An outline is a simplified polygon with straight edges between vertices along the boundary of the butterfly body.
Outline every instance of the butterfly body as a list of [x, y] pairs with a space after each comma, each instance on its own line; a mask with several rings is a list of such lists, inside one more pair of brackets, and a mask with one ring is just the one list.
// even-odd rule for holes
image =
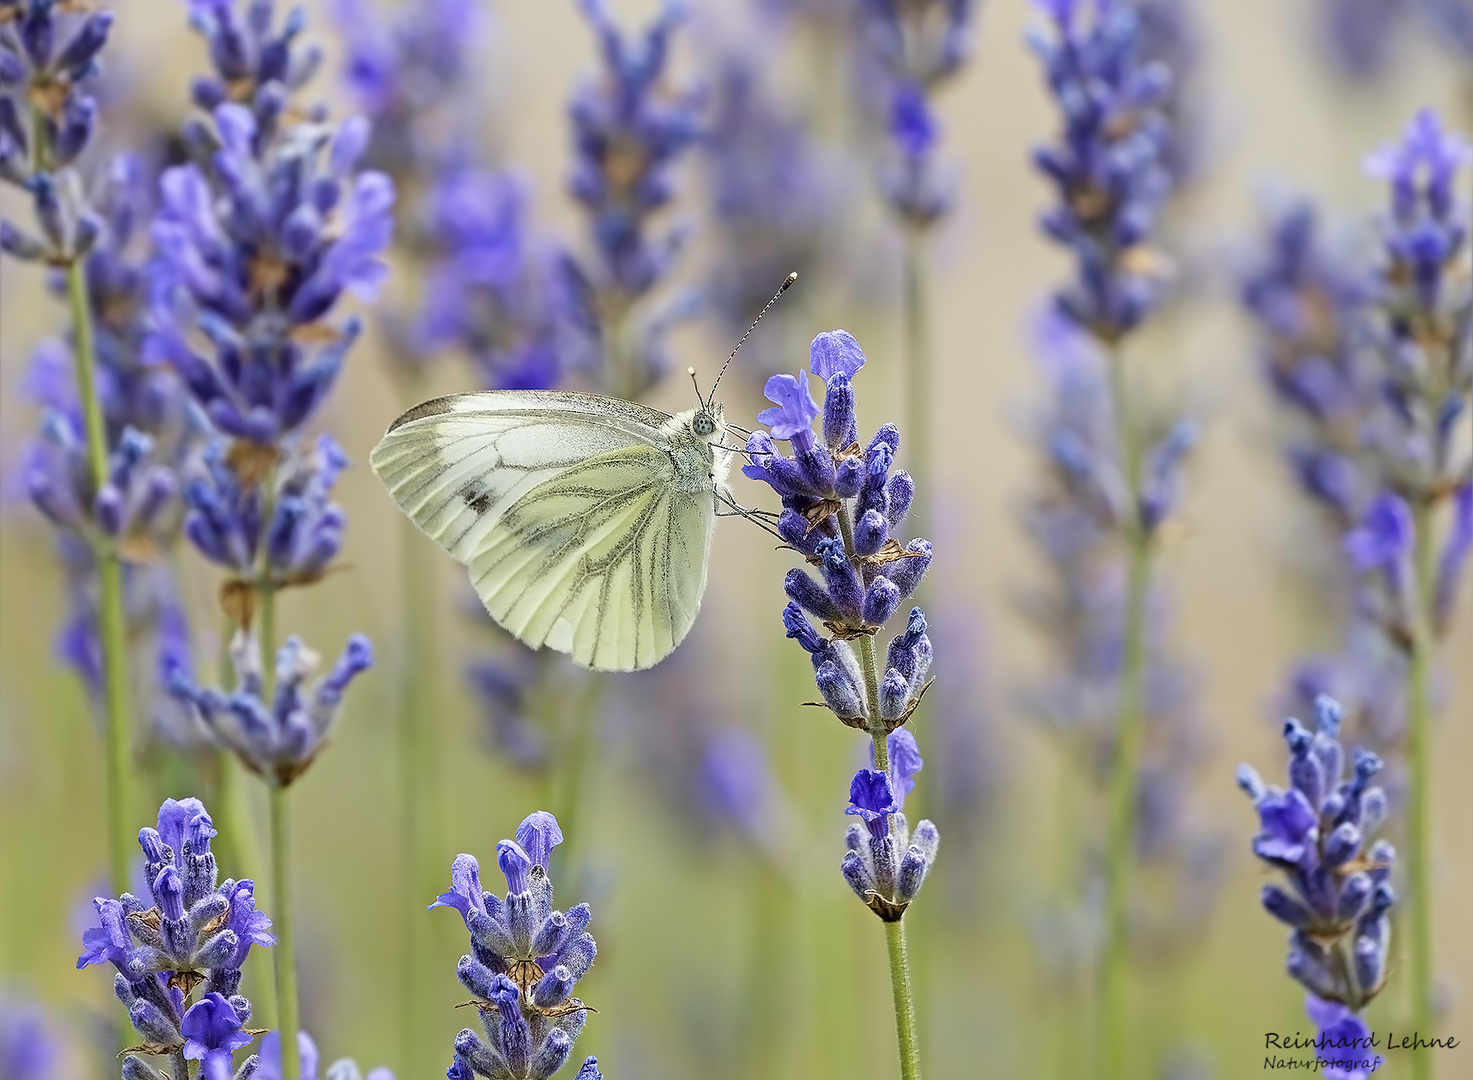
[[720, 447], [725, 429], [720, 407], [690, 409], [672, 416], [621, 399], [563, 391], [486, 391], [433, 399], [399, 417], [370, 455], [372, 465], [406, 515], [466, 568], [492, 618], [526, 644], [568, 652], [579, 665], [605, 670], [634, 670], [651, 666], [674, 650], [695, 620], [704, 590], [718, 497], [724, 494], [732, 453]]

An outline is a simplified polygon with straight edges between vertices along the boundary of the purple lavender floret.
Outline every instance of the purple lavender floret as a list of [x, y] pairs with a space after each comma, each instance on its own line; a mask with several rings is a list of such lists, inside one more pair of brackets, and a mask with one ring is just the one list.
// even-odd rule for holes
[[1130, 4], [1101, 0], [1038, 0], [1036, 5], [1048, 22], [1048, 31], [1031, 35], [1030, 44], [1043, 62], [1049, 87], [1062, 113], [1062, 129], [1056, 141], [1035, 150], [1034, 163], [1057, 189], [1058, 202], [1042, 219], [1043, 232], [1072, 251], [1076, 261], [1076, 280], [1055, 299], [1068, 316], [1103, 341], [1114, 342], [1137, 325], [1159, 301], [1165, 261], [1149, 246], [1156, 218], [1172, 184], [1167, 155], [1173, 134], [1163, 110], [1173, 75], [1165, 65], [1142, 54], [1140, 16]]
[[[269, 131], [281, 121], [288, 96], [305, 85], [320, 66], [322, 50], [314, 45], [303, 46], [298, 40], [305, 27], [305, 10], [293, 7], [279, 25], [275, 24], [273, 0], [188, 0], [190, 24], [207, 42], [212, 73], [195, 78], [191, 86], [192, 101], [204, 111], [213, 111], [227, 102], [244, 102]], [[312, 109], [308, 118], [316, 122], [322, 119], [321, 109]]]
[[889, 768], [883, 772], [874, 767], [873, 746], [871, 750], [871, 768], [858, 771], [851, 782], [849, 815], [861, 817], [861, 822], [850, 826], [846, 835], [846, 852], [841, 863], [841, 873], [854, 892], [884, 921], [897, 921], [920, 889], [936, 855], [940, 835], [931, 820], [921, 820], [912, 834], [901, 808], [923, 764], [913, 734], [901, 727], [887, 737]]
[[504, 898], [482, 890], [477, 860], [469, 854], [457, 855], [452, 867], [452, 885], [429, 908], [449, 907], [459, 912], [470, 935], [472, 953], [461, 957], [456, 969], [459, 980], [476, 998], [485, 1038], [466, 1028], [455, 1039], [455, 1059], [448, 1076], [469, 1079], [474, 1076], [520, 1080], [545, 1080], [565, 1064], [587, 1017], [583, 1004], [571, 991], [593, 962], [597, 948], [586, 928], [592, 915], [586, 903], [563, 913], [552, 909], [553, 891], [548, 869], [551, 852], [564, 839], [554, 816], [537, 810], [521, 822], [515, 839], [498, 843], [498, 863], [509, 888]]
[[[100, 923], [83, 934], [85, 952], [78, 958], [77, 968], [110, 962], [115, 968], [114, 991], [151, 1053], [168, 1053], [182, 1046], [186, 1059], [202, 1061], [201, 1077], [231, 1078], [231, 1054], [252, 1038], [241, 1030], [251, 1015], [251, 1004], [238, 993], [242, 969], [252, 946], [274, 945], [270, 918], [255, 909], [252, 881], [220, 880], [210, 842], [217, 835], [211, 817], [199, 799], [180, 800], [166, 799], [159, 810], [156, 828], [144, 828], [138, 833], [152, 904], [131, 895], [93, 900]], [[161, 1075], [139, 1057], [130, 1057], [123, 1065], [124, 1076], [136, 1080]], [[253, 1057], [241, 1067], [247, 1077], [255, 1067]], [[188, 1007], [197, 989], [205, 996]]]
[[276, 653], [276, 689], [272, 702], [263, 701], [264, 684], [256, 639], [239, 632], [231, 646], [237, 689], [231, 693], [197, 687], [185, 672], [172, 672], [168, 686], [176, 697], [193, 704], [206, 728], [220, 745], [236, 754], [243, 764], [276, 785], [290, 785], [308, 768], [322, 748], [339, 713], [347, 686], [374, 663], [371, 643], [362, 635], [352, 635], [333, 668], [308, 689], [305, 682], [319, 666], [320, 658], [293, 635]]
[[[775, 526], [780, 537], [818, 569], [821, 580], [796, 567], [786, 576], [785, 589], [790, 601], [782, 615], [786, 630], [810, 655], [824, 702], [847, 724], [866, 730], [891, 730], [908, 720], [926, 686], [932, 656], [925, 620], [918, 608], [911, 611], [905, 631], [891, 642], [881, 679], [877, 716], [870, 716], [859, 662], [849, 642], [855, 635], [875, 635], [917, 588], [931, 560], [931, 543], [918, 538], [903, 545], [893, 536], [914, 498], [914, 484], [905, 472], [891, 472], [900, 437], [894, 425], [884, 425], [863, 450], [858, 443], [851, 381], [866, 361], [853, 335], [838, 329], [818, 335], [810, 347], [810, 371], [827, 382], [823, 409], [812, 400], [807, 371], [770, 377], [765, 392], [774, 405], [757, 416], [769, 430], [756, 432], [747, 440], [745, 475], [770, 486], [781, 498], [784, 509]], [[812, 627], [809, 614], [820, 620], [834, 637], [824, 639]], [[774, 439], [790, 442], [792, 458], [778, 452]], [[812, 429], [822, 416], [822, 436]]]
[[1290, 754], [1288, 789], [1267, 786], [1252, 767], [1244, 763], [1238, 770], [1238, 783], [1254, 802], [1260, 817], [1260, 831], [1253, 843], [1255, 854], [1287, 877], [1288, 890], [1275, 883], [1264, 887], [1262, 901], [1266, 911], [1292, 928], [1287, 971], [1318, 998], [1358, 1013], [1383, 989], [1390, 941], [1389, 910], [1397, 899], [1389, 881], [1396, 855], [1388, 841], [1370, 839], [1386, 817], [1387, 801], [1384, 789], [1371, 783], [1382, 767], [1378, 756], [1356, 747], [1349, 763], [1338, 735], [1344, 711], [1333, 699], [1322, 696], [1315, 703], [1317, 726], [1313, 733], [1291, 718], [1283, 729]]

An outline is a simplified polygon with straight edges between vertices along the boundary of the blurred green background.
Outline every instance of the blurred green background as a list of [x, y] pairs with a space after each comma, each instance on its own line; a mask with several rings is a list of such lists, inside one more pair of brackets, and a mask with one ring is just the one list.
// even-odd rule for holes
[[[702, 618], [668, 670], [618, 677], [584, 798], [577, 870], [559, 878], [559, 906], [591, 900], [600, 959], [578, 993], [595, 1008], [576, 1052], [597, 1054], [609, 1078], [894, 1076], [895, 1044], [881, 931], [838, 875], [848, 779], [863, 757], [864, 739], [816, 708], [806, 658], [781, 635], [782, 577], [791, 559], [742, 521], [720, 523]], [[1261, 1069], [1264, 1032], [1306, 1030], [1300, 988], [1283, 973], [1284, 933], [1257, 905], [1264, 873], [1247, 851], [1255, 814], [1232, 781], [1235, 764], [1252, 760], [1272, 783], [1283, 775], [1275, 696], [1294, 657], [1333, 641], [1292, 574], [1295, 540], [1315, 536], [1275, 452], [1274, 417], [1223, 263], [1255, 228], [1254, 185], [1275, 176], [1353, 215], [1373, 211], [1382, 193], [1359, 169], [1363, 154], [1396, 135], [1418, 106], [1433, 105], [1465, 132], [1473, 120], [1473, 77], [1423, 37], [1408, 38], [1393, 72], [1368, 88], [1344, 83], [1313, 55], [1310, 3], [1238, 0], [1202, 4], [1207, 163], [1172, 224], [1209, 276], [1132, 346], [1132, 365], [1154, 369], [1204, 421], [1184, 510], [1160, 571], [1172, 590], [1173, 646], [1197, 668], [1211, 751], [1195, 784], [1192, 817], [1226, 837], [1227, 872], [1206, 931], [1172, 956], [1137, 964], [1131, 991], [1132, 1076], [1155, 1077], [1179, 1054], [1209, 1063], [1209, 1075], [1236, 1079]], [[937, 483], [921, 494], [938, 555], [929, 580], [939, 683], [914, 722], [924, 754], [942, 702], [963, 702], [987, 780], [966, 821], [937, 817], [943, 840], [935, 877], [909, 913], [925, 1062], [932, 1077], [1077, 1077], [1088, 1067], [1088, 983], [1071, 988], [1046, 975], [1029, 921], [1075, 880], [1059, 816], [1070, 780], [1054, 743], [1016, 707], [1017, 687], [1040, 672], [1050, 653], [1017, 610], [1018, 589], [1046, 572], [1017, 523], [1017, 508], [1040, 472], [1026, 429], [1045, 391], [1027, 344], [1027, 317], [1069, 268], [1034, 225], [1049, 196], [1028, 155], [1057, 123], [1023, 36], [1031, 15], [1023, 0], [986, 0], [970, 65], [940, 99], [945, 153], [959, 165], [958, 204], [935, 242], [934, 341], [939, 366]], [[374, 638], [381, 663], [352, 691], [329, 748], [295, 790], [305, 1022], [326, 1055], [394, 1065], [401, 1080], [441, 1076], [464, 1016], [454, 972], [465, 934], [453, 912], [422, 914], [432, 1037], [402, 1059], [396, 978], [404, 861], [396, 821], [393, 712], [400, 519], [366, 462], [369, 449], [401, 407], [372, 334], [357, 347], [316, 429], [333, 431], [355, 463], [336, 491], [350, 518], [341, 569], [313, 588], [283, 594], [278, 624], [332, 655], [354, 630]], [[36, 421], [17, 388], [34, 344], [64, 326], [64, 312], [31, 268], [0, 260], [0, 443], [5, 477], [0, 572], [0, 980], [44, 999], [79, 1033], [110, 1006], [110, 976], [73, 969], [88, 903], [104, 876], [101, 743], [77, 681], [52, 654], [65, 600], [49, 534], [15, 483], [19, 447]], [[540, 227], [573, 240], [581, 224], [563, 189], [570, 151], [563, 104], [575, 79], [594, 68], [594, 41], [570, 1], [497, 0], [483, 83], [487, 139], [531, 179]], [[538, 803], [542, 790], [485, 750], [482, 721], [460, 674], [489, 638], [465, 612], [468, 589], [449, 558], [436, 558], [438, 708], [421, 719], [438, 733], [439, 878], [419, 891], [428, 904], [460, 850], [477, 854], [490, 881], [496, 844]], [[1445, 705], [1435, 725], [1435, 905], [1444, 1033], [1473, 1041], [1473, 929], [1473, 691], [1465, 675], [1473, 634], [1465, 580], [1461, 624], [1445, 648]], [[871, 360], [858, 384], [861, 431], [898, 417], [899, 243], [867, 190], [842, 228], [844, 246], [873, 255], [860, 282], [810, 277], [763, 347], [795, 372], [814, 332], [842, 325], [856, 334]], [[766, 745], [787, 800], [764, 844], [704, 824], [677, 800], [679, 753], [652, 759], [648, 746], [699, 715], [750, 728]], [[176, 0], [133, 0], [119, 7], [113, 55], [139, 113], [176, 126], [203, 53]], [[672, 372], [693, 365], [708, 383], [731, 341], [705, 321], [674, 337]], [[216, 657], [213, 572], [186, 552], [198, 658]], [[701, 230], [695, 169], [685, 168], [671, 217], [694, 220], [697, 235], [674, 277], [721, 256]], [[678, 71], [695, 75], [726, 4], [708, 0], [676, 41]], [[343, 105], [330, 22], [311, 4], [311, 35], [330, 51], [314, 95]], [[795, 88], [839, 97], [845, 87], [800, 51], [788, 59]], [[148, 823], [162, 795], [185, 796], [177, 772], [139, 785], [137, 824]], [[1372, 1028], [1399, 1027], [1408, 1007], [1393, 965], [1391, 987], [1371, 1011]], [[728, 417], [753, 417], [763, 370], [725, 387]], [[1442, 1080], [1473, 1077], [1473, 1050], [1440, 1055]], [[434, 390], [469, 387], [469, 370], [451, 361], [434, 370]], [[655, 404], [684, 408], [689, 384], [669, 377]], [[626, 26], [652, 14], [652, 3], [614, 5]], [[737, 498], [762, 504], [769, 493], [738, 477]], [[75, 1075], [97, 1075], [97, 1057], [80, 1054]], [[264, 876], [264, 867], [222, 866], [230, 876]], [[259, 954], [248, 967], [247, 984], [270, 971]], [[917, 801], [936, 806], [922, 772]]]

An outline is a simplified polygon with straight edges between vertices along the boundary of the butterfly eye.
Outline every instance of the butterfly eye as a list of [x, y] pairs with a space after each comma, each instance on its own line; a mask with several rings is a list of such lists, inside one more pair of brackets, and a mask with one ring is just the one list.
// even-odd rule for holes
[[715, 429], [714, 421], [708, 412], [702, 411], [697, 413], [692, 422], [692, 429], [697, 436], [705, 437], [711, 435]]

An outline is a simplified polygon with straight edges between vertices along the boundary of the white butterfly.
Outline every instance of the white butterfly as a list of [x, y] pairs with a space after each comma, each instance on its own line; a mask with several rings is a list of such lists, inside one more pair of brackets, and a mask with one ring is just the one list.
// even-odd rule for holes
[[530, 647], [549, 646], [588, 668], [622, 671], [648, 668], [668, 656], [685, 637], [697, 615], [705, 588], [718, 499], [730, 500], [725, 483], [733, 454], [721, 446], [726, 429], [721, 408], [708, 401], [673, 416], [620, 399], [583, 393], [548, 391], [483, 391], [438, 398], [419, 405], [395, 420], [371, 455], [371, 465], [405, 513], [445, 550], [468, 567], [471, 580], [491, 616]]

